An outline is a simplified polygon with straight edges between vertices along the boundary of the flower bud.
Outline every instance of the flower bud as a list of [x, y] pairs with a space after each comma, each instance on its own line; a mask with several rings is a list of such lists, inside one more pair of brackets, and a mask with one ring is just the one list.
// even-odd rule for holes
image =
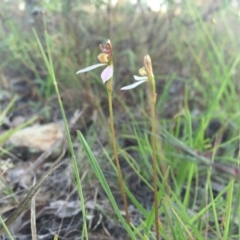
[[144, 58], [144, 66], [148, 76], [151, 78], [154, 77], [152, 69], [151, 57], [150, 59], [149, 55], [146, 55]]

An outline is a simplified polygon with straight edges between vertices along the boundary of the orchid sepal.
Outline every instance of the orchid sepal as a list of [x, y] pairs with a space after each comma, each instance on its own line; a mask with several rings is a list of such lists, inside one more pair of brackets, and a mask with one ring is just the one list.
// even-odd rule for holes
[[133, 76], [136, 81], [148, 80], [147, 76], [137, 76], [135, 75]]
[[120, 90], [129, 90], [134, 88], [143, 83], [147, 81], [147, 79], [143, 80], [139, 80], [136, 82], [127, 86], [121, 88]]
[[99, 67], [107, 65], [106, 63], [102, 63], [98, 64], [95, 64], [93, 65], [80, 70], [77, 72], [76, 73], [76, 74], [83, 73], [87, 72]]

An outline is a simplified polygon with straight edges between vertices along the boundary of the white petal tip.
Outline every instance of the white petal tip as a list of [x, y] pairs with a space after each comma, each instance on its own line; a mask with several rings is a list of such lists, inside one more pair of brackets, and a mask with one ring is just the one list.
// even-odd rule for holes
[[132, 84], [121, 88], [120, 90], [130, 90], [145, 82], [147, 81], [145, 80], [140, 80], [142, 81], [138, 81]]

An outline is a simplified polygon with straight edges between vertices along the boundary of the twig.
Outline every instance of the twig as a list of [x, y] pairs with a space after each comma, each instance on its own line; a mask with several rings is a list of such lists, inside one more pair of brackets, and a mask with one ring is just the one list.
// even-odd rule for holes
[[[28, 192], [26, 197], [20, 202], [18, 206], [15, 210], [8, 218], [5, 222], [5, 224], [9, 229], [9, 227], [25, 209], [31, 200], [40, 188], [44, 183], [49, 176], [50, 175], [58, 168], [69, 161], [69, 159], [57, 164], [57, 165], [52, 168], [50, 168]], [[3, 226], [1, 224], [0, 226], [0, 234], [2, 234], [5, 230]]]

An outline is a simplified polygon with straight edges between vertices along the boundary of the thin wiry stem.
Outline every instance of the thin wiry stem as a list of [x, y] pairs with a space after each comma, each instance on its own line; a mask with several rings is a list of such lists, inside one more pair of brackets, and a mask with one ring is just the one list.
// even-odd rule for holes
[[156, 238], [158, 240], [160, 239], [159, 227], [158, 208], [158, 188], [157, 181], [158, 183], [157, 170], [157, 164], [156, 153], [157, 155], [156, 148], [156, 115], [155, 111], [156, 97], [157, 97], [155, 83], [154, 75], [152, 70], [152, 66], [150, 57], [148, 55], [144, 57], [144, 67], [148, 77], [150, 90], [149, 102], [150, 106], [151, 122], [151, 139], [152, 155], [153, 175], [154, 198], [154, 204], [155, 218]]
[[160, 238], [159, 229], [158, 209], [158, 190], [157, 179], [158, 179], [157, 175], [157, 171], [156, 146], [156, 127], [155, 110], [156, 94], [155, 94], [150, 97], [151, 104], [150, 102], [151, 114], [151, 137], [152, 155], [153, 173], [153, 179], [154, 195], [154, 199], [155, 217], [156, 237], [157, 240], [161, 239]]
[[109, 106], [110, 124], [111, 140], [113, 148], [114, 156], [118, 174], [118, 178], [119, 180], [121, 193], [124, 205], [124, 207], [126, 215], [126, 219], [130, 227], [130, 216], [129, 216], [127, 200], [125, 191], [124, 190], [124, 186], [122, 174], [119, 162], [117, 151], [116, 140], [115, 136], [114, 121], [113, 113], [112, 100], [112, 91], [113, 93], [112, 86], [112, 77], [109, 81], [108, 79], [107, 85], [108, 99]]

